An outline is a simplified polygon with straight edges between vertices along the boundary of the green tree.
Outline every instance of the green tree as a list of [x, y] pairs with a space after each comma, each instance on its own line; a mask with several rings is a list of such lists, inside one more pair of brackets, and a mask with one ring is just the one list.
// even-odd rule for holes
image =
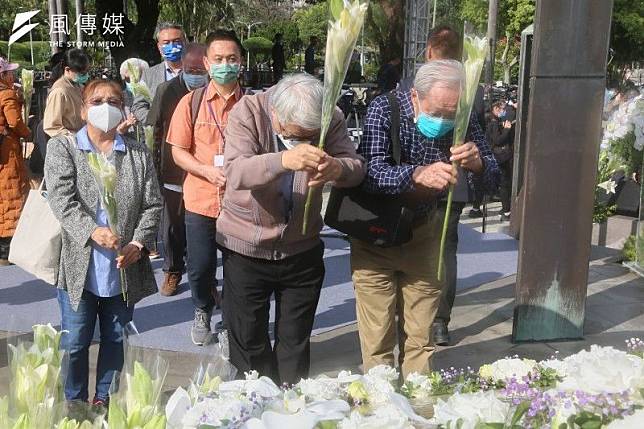
[[379, 49], [380, 57], [380, 62], [384, 63], [396, 57], [402, 57], [404, 36], [404, 0], [382, 0], [378, 2], [371, 2], [367, 13], [366, 22], [368, 36], [368, 40], [372, 41]]
[[315, 36], [319, 38], [320, 42], [320, 46], [325, 46], [326, 40], [327, 26], [329, 18], [328, 3], [323, 2], [299, 10], [295, 12], [292, 19], [297, 23], [300, 41], [305, 45], [309, 43], [310, 37]]
[[125, 14], [123, 2], [111, 0], [95, 0], [95, 7], [97, 18], [97, 26], [101, 26], [98, 22], [101, 17], [123, 14], [123, 34], [103, 34], [103, 40], [114, 42], [123, 42], [123, 46], [111, 47], [110, 51], [117, 65], [128, 58], [133, 57], [139, 57], [155, 64], [161, 60], [153, 38], [159, 15], [159, 0], [134, 0], [135, 12], [131, 14]]
[[616, 66], [624, 65], [634, 61], [641, 61], [644, 57], [644, 2], [640, 1], [626, 0], [614, 0], [610, 45], [612, 50], [613, 59], [612, 64]]
[[183, 27], [187, 35], [194, 38], [197, 41], [203, 42], [209, 32], [218, 28], [232, 28], [234, 25], [234, 10], [232, 5], [224, 0], [162, 0], [160, 3], [161, 7], [159, 17], [159, 21], [167, 21], [177, 23]]

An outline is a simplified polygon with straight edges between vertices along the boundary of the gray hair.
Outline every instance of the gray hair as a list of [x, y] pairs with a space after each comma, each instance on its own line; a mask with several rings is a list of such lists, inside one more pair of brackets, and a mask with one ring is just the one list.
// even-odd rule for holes
[[156, 27], [154, 34], [154, 40], [158, 41], [159, 39], [159, 33], [164, 30], [169, 29], [173, 29], [180, 30], [185, 38], [185, 33], [180, 25], [174, 23], [168, 22], [160, 22]]
[[131, 77], [129, 72], [128, 63], [129, 63], [134, 67], [138, 68], [140, 72], [139, 73], [139, 77], [141, 77], [144, 71], [149, 68], [149, 64], [145, 61], [139, 58], [130, 58], [124, 61], [123, 61], [120, 67], [120, 74], [122, 79]]
[[270, 102], [278, 119], [282, 125], [291, 124], [310, 130], [319, 129], [321, 121], [321, 114], [324, 89], [322, 83], [314, 77], [305, 73], [299, 73], [286, 76], [275, 85], [270, 98]]
[[441, 83], [450, 86], [460, 87], [464, 77], [463, 65], [459, 61], [453, 60], [430, 60], [417, 71], [414, 82], [414, 87], [418, 94], [419, 98], [424, 98], [435, 84]]

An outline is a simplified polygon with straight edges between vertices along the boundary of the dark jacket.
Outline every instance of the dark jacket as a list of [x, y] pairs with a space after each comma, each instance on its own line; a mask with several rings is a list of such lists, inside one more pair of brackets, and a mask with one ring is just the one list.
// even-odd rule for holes
[[274, 68], [280, 69], [284, 69], [286, 66], [284, 51], [283, 44], [281, 43], [275, 43], [272, 48], [272, 64]]
[[315, 60], [315, 46], [313, 45], [309, 45], [306, 50], [305, 53], [305, 71], [311, 75], [315, 74], [316, 63]]
[[171, 145], [165, 144], [171, 119], [176, 107], [181, 99], [189, 92], [183, 79], [183, 74], [180, 75], [166, 82], [161, 83], [157, 88], [150, 110], [147, 116], [146, 124], [155, 127], [155, 140], [161, 143], [160, 176], [163, 184], [183, 185], [185, 174], [184, 170], [176, 165], [171, 154]]
[[486, 138], [493, 152], [498, 163], [501, 164], [505, 163], [511, 160], [512, 156], [512, 150], [514, 135], [514, 128], [504, 128], [503, 125], [505, 119], [501, 120], [495, 117], [488, 122], [486, 130]]

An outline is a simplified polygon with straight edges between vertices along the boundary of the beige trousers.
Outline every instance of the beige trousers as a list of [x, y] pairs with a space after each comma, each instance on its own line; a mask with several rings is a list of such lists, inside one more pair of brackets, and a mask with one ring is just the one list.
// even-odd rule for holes
[[390, 248], [380, 248], [358, 240], [351, 240], [351, 256], [352, 276], [355, 290], [358, 325], [364, 371], [380, 364], [394, 366], [394, 349], [398, 335], [399, 355], [399, 364], [403, 377], [414, 371], [423, 373], [429, 371], [435, 347], [432, 341], [431, 326], [438, 309], [443, 282], [437, 280], [437, 268], [442, 222], [442, 217], [434, 209], [426, 222], [414, 228], [412, 240], [404, 245]]

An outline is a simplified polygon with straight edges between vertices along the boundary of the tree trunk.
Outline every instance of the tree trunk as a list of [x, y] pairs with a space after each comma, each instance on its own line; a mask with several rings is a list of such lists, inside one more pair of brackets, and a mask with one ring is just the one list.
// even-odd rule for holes
[[404, 5], [405, 0], [381, 0], [380, 5], [387, 19], [388, 26], [385, 30], [378, 27], [374, 19], [372, 8], [369, 8], [366, 19], [366, 24], [374, 29], [374, 36], [379, 47], [381, 65], [396, 57], [402, 58], [404, 37]]
[[123, 2], [116, 2], [112, 0], [96, 0], [95, 8], [96, 6], [97, 21], [106, 15], [119, 14], [123, 14], [123, 34], [103, 34], [103, 39], [112, 42], [122, 42], [122, 47], [111, 47], [110, 50], [117, 65], [131, 57], [139, 57], [153, 64], [160, 63], [160, 56], [156, 47], [153, 37], [159, 14], [159, 2], [155, 0], [135, 0], [137, 10], [138, 22], [134, 23], [130, 21], [124, 12]]

